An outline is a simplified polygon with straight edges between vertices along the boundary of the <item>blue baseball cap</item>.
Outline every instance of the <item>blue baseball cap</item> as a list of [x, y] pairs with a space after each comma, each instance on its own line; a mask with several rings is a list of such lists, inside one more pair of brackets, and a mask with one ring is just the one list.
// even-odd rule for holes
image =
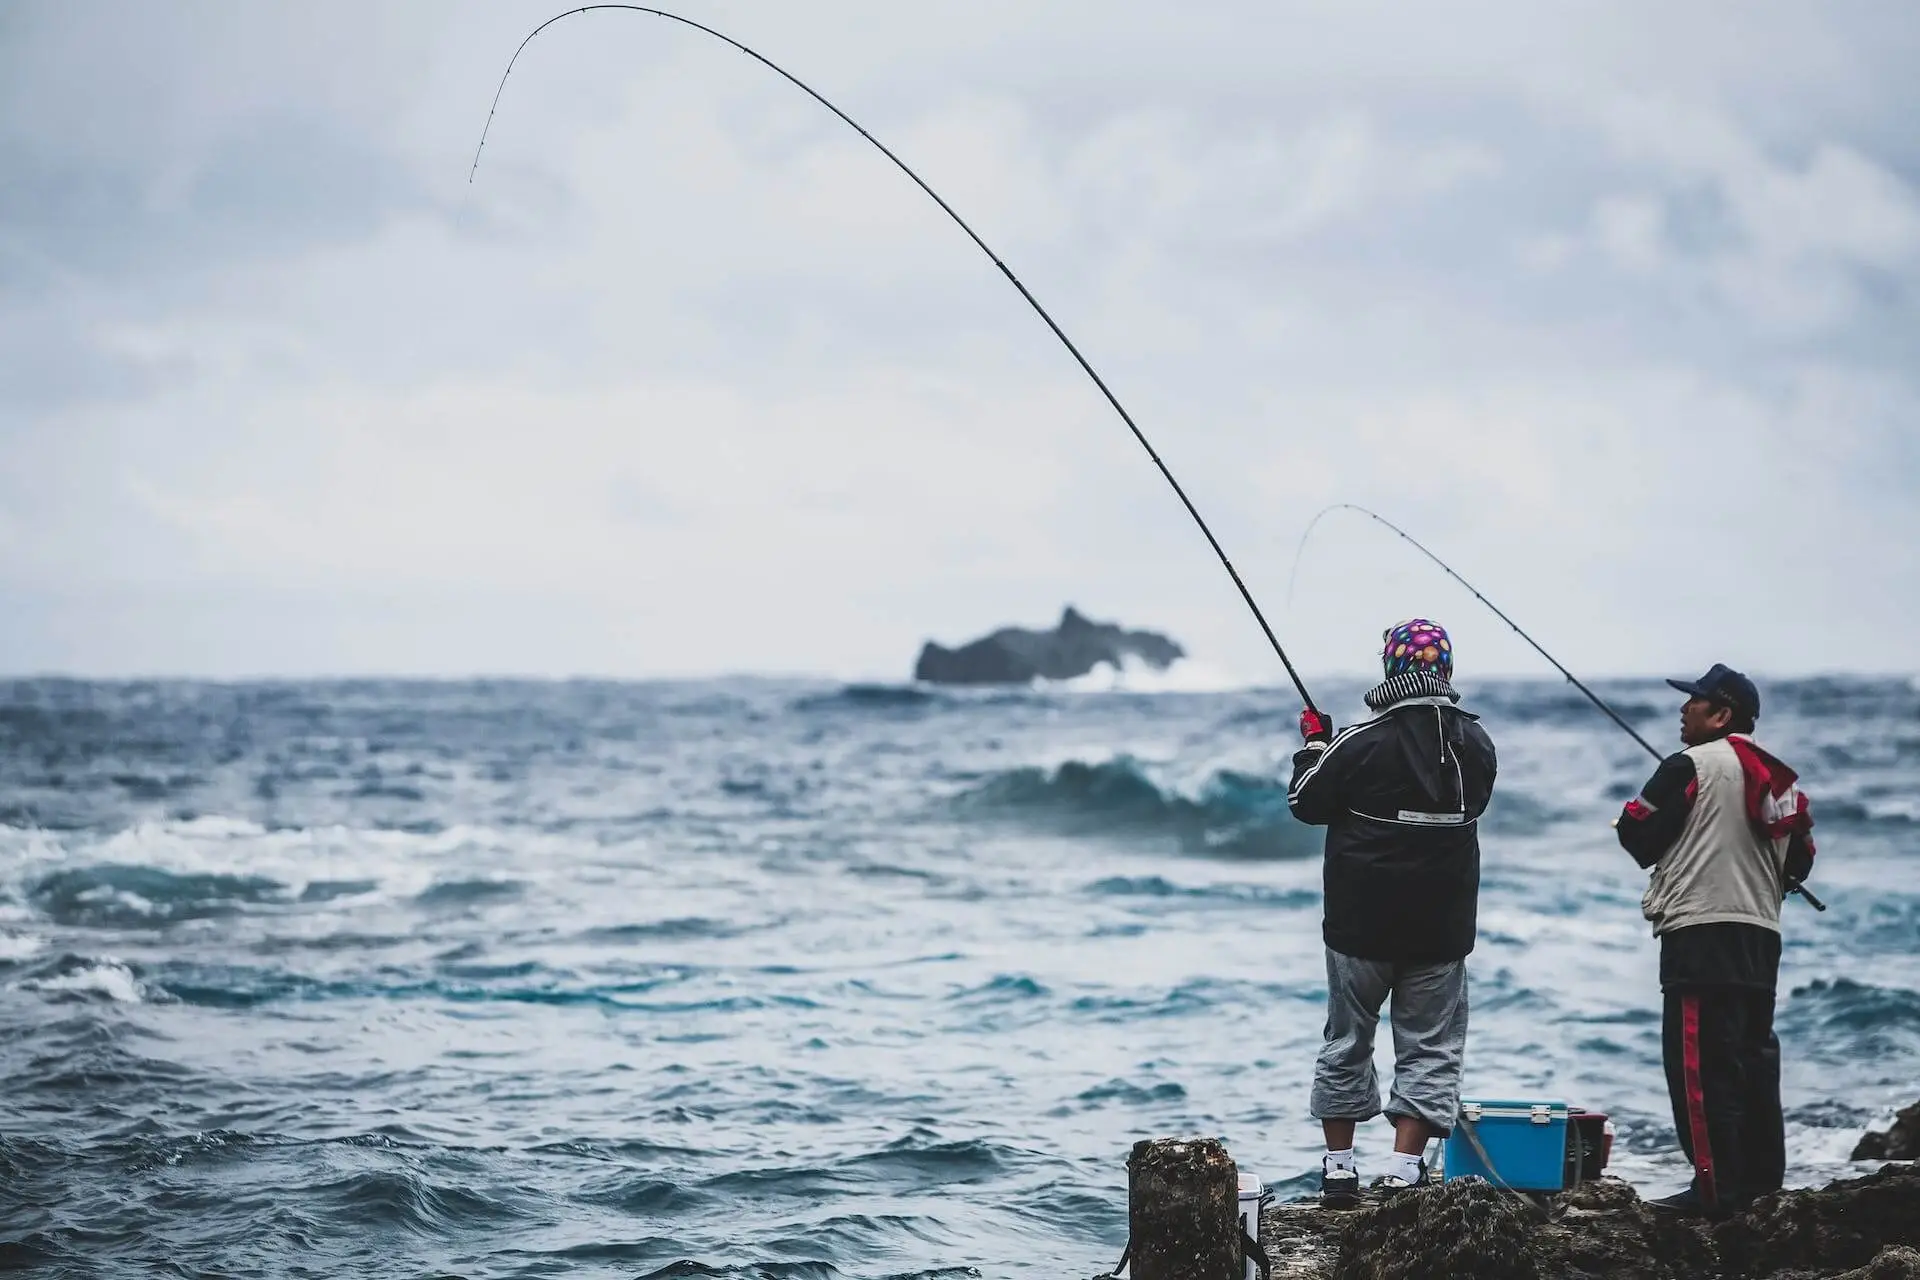
[[1676, 690], [1726, 706], [1752, 720], [1757, 720], [1760, 713], [1760, 695], [1754, 682], [1742, 673], [1717, 662], [1699, 680], [1691, 681], [1668, 679], [1667, 683]]

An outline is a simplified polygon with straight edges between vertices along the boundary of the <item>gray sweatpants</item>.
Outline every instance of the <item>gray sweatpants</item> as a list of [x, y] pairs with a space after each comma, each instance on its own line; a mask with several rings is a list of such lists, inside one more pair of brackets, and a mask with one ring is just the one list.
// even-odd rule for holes
[[1393, 1090], [1385, 1114], [1419, 1118], [1444, 1134], [1450, 1132], [1458, 1107], [1468, 1016], [1466, 961], [1416, 967], [1356, 958], [1328, 949], [1326, 953], [1329, 990], [1325, 1042], [1317, 1060], [1312, 1096], [1314, 1118], [1362, 1121], [1381, 1114], [1379, 1086], [1373, 1061], [1375, 1033], [1382, 1004], [1391, 993], [1391, 1019], [1395, 1051]]

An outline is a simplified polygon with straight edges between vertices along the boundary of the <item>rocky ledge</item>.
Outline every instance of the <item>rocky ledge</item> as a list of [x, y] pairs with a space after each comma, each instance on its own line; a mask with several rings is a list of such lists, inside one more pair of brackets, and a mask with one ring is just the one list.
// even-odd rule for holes
[[914, 674], [915, 680], [948, 685], [1025, 684], [1037, 679], [1066, 680], [1086, 675], [1103, 663], [1117, 670], [1131, 657], [1156, 670], [1163, 670], [1186, 655], [1180, 645], [1167, 637], [1150, 631], [1129, 631], [1113, 624], [1092, 622], [1069, 605], [1056, 628], [1045, 631], [1008, 627], [953, 650], [928, 641], [919, 655]]
[[1920, 1165], [1890, 1164], [1867, 1176], [1834, 1182], [1822, 1190], [1787, 1190], [1763, 1198], [1737, 1217], [1713, 1223], [1674, 1216], [1651, 1208], [1623, 1181], [1607, 1177], [1539, 1204], [1472, 1178], [1408, 1191], [1342, 1213], [1303, 1203], [1270, 1206], [1262, 1219], [1262, 1242], [1273, 1262], [1273, 1280], [1692, 1280], [1920, 1280]]
[[1886, 1132], [1868, 1131], [1862, 1136], [1851, 1155], [1852, 1160], [1920, 1160], [1920, 1101], [1897, 1112], [1891, 1127]]

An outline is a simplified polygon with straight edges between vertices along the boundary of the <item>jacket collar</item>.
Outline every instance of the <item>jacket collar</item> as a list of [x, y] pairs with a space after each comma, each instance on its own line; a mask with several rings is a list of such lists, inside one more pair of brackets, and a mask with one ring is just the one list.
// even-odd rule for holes
[[1460, 696], [1445, 679], [1423, 672], [1406, 672], [1387, 679], [1364, 695], [1365, 704], [1379, 715], [1402, 705], [1431, 705], [1444, 706], [1458, 704]]

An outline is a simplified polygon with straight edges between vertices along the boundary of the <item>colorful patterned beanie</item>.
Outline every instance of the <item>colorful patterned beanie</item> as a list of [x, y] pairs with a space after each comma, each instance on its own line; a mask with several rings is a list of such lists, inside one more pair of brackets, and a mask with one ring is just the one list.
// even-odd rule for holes
[[1382, 658], [1385, 675], [1389, 678], [1410, 672], [1430, 674], [1450, 682], [1453, 668], [1453, 657], [1450, 640], [1444, 628], [1428, 619], [1413, 619], [1392, 627], [1383, 633], [1384, 644]]

